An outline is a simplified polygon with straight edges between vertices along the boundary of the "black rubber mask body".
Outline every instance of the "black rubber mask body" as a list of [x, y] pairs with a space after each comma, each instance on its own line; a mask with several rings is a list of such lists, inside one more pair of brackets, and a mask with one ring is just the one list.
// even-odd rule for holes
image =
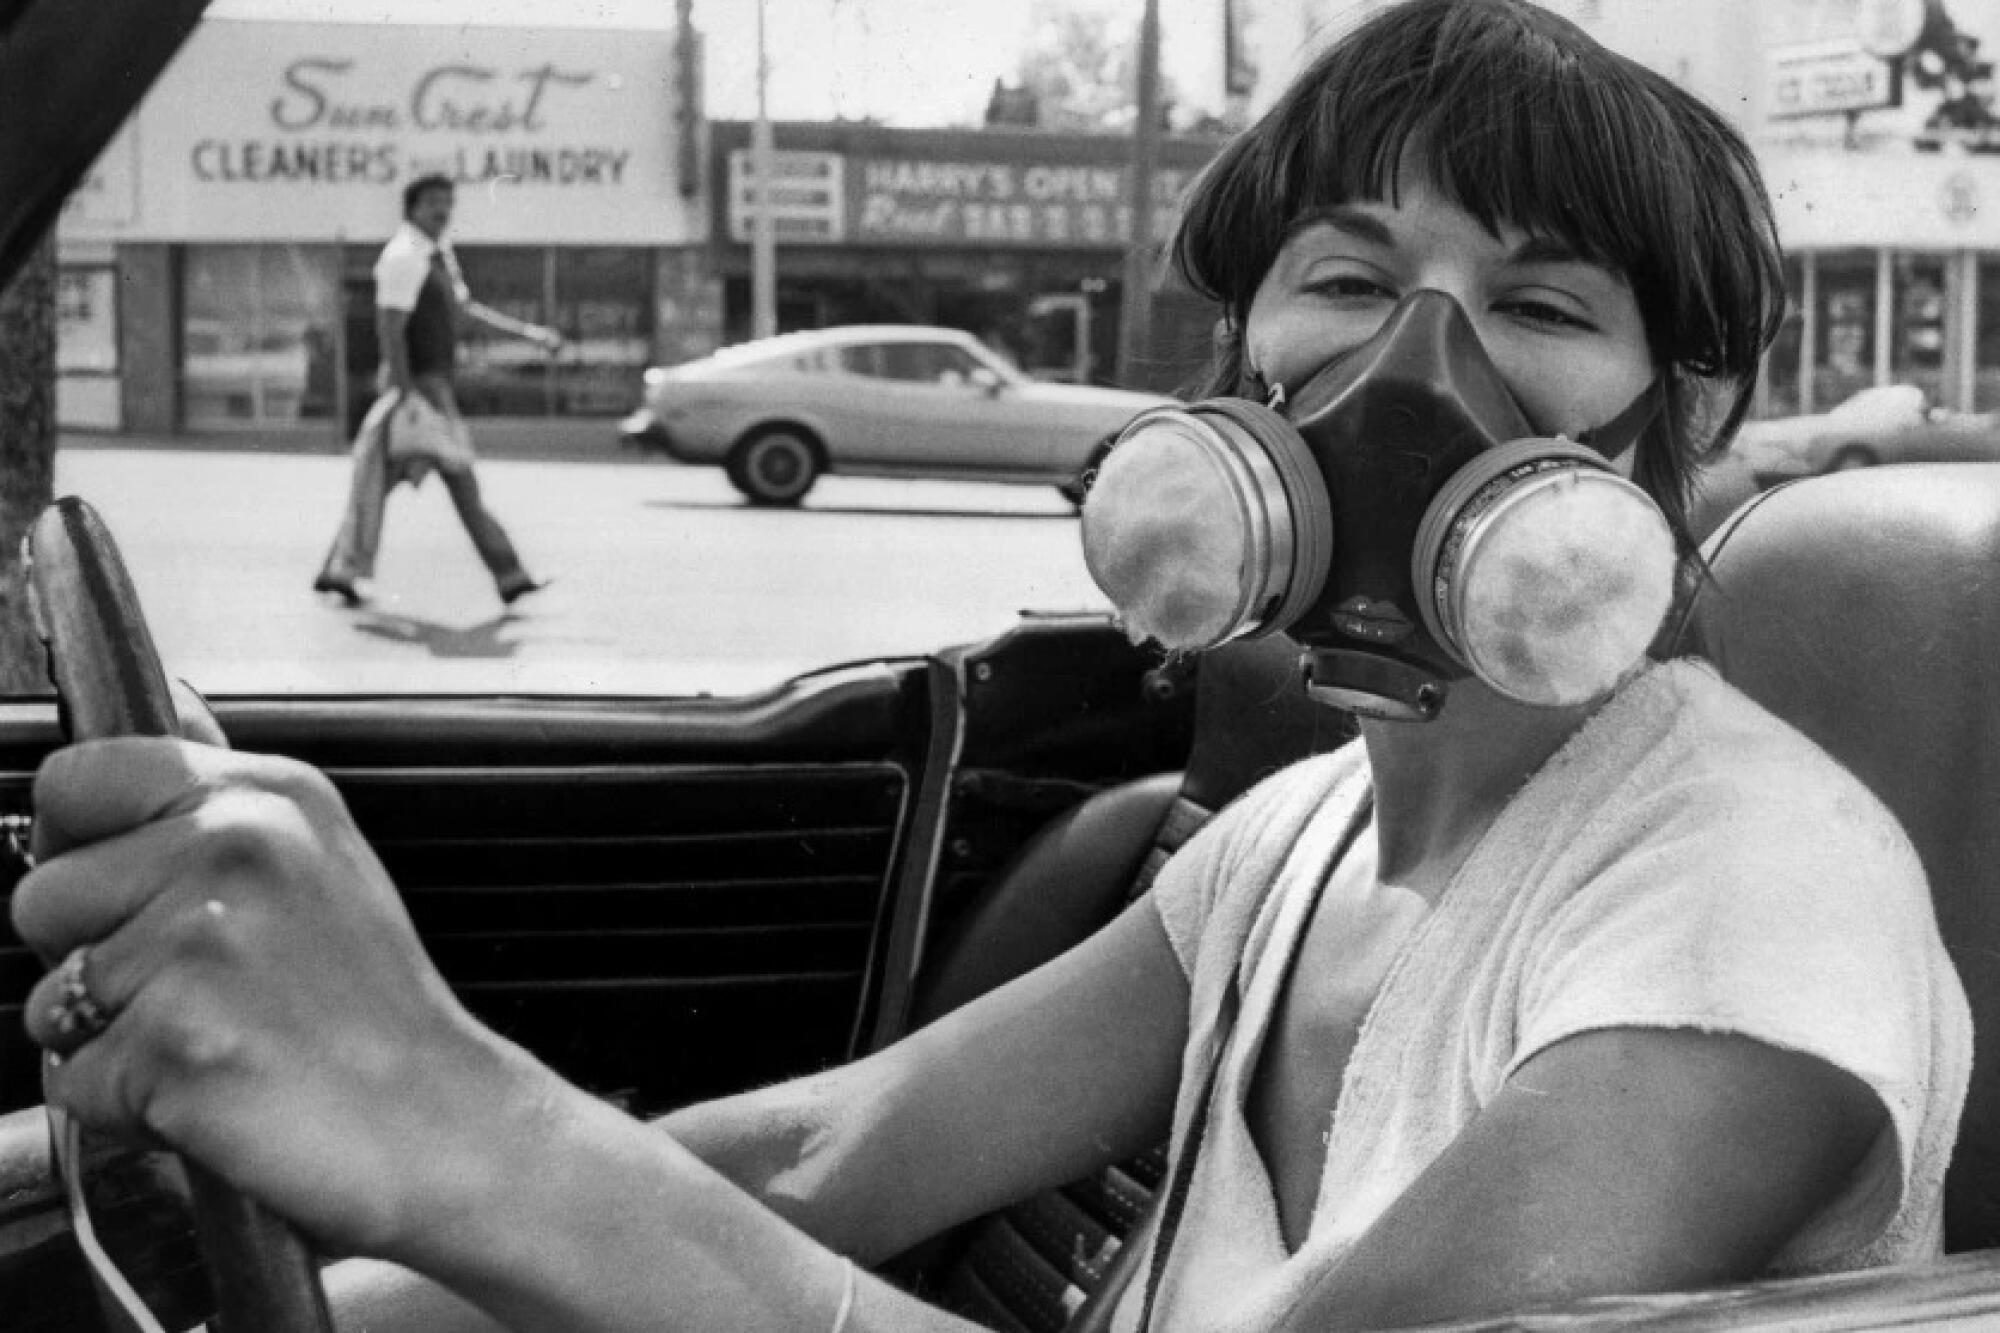
[[1332, 511], [1333, 553], [1323, 592], [1289, 632], [1312, 652], [1312, 678], [1319, 689], [1404, 701], [1425, 712], [1442, 682], [1467, 675], [1467, 669], [1427, 630], [1412, 577], [1411, 558], [1426, 512], [1448, 480], [1478, 455], [1535, 433], [1489, 358], [1457, 301], [1439, 291], [1420, 290], [1401, 301], [1374, 337], [1323, 367], [1284, 404], [1284, 411], [1324, 476]]

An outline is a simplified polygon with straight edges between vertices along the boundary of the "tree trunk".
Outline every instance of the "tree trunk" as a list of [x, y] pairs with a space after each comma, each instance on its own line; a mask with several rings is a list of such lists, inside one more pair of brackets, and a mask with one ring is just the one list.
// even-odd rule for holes
[[11, 285], [0, 293], [0, 696], [50, 692], [44, 655], [29, 618], [21, 557], [22, 542], [31, 525], [52, 499], [55, 434], [56, 258], [53, 231], [42, 239]]

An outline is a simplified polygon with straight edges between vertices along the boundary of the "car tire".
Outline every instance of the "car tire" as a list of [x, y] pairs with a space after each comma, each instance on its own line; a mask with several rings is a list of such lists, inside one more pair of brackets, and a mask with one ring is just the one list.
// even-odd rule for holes
[[816, 441], [796, 428], [780, 427], [763, 430], [745, 438], [732, 451], [725, 466], [730, 481], [755, 505], [782, 507], [796, 506], [813, 485], [823, 467]]
[[1058, 493], [1079, 513], [1083, 507], [1090, 483], [1108, 455], [1117, 436], [1107, 437], [1098, 443], [1085, 464], [1072, 479], [1057, 486]]
[[1875, 466], [1879, 463], [1879, 458], [1873, 449], [1861, 444], [1850, 444], [1842, 447], [1834, 454], [1828, 466], [1828, 472], [1846, 471]]

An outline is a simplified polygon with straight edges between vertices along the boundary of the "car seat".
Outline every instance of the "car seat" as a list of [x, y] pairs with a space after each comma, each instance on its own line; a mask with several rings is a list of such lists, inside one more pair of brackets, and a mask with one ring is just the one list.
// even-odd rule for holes
[[1969, 996], [1975, 1029], [1974, 1077], [1946, 1192], [1947, 1248], [1957, 1251], [2000, 1246], [2000, 464], [1915, 464], [1831, 475], [1778, 487], [1737, 510], [1705, 545], [1712, 573], [1693, 600], [1680, 646], [1714, 660], [1725, 678], [1815, 740], [1866, 783], [1904, 824], [1930, 879], [1939, 924]]
[[[1213, 814], [1259, 779], [1296, 760], [1344, 743], [1356, 733], [1349, 716], [1308, 700], [1302, 685], [1297, 644], [1278, 636], [1238, 643], [1202, 655], [1197, 666], [1194, 737], [1185, 772], [1141, 779], [1100, 792], [1043, 827], [989, 883], [931, 955], [912, 1006], [912, 1023], [921, 1025], [1055, 956], [1088, 935], [1146, 889], [1165, 860]], [[989, 1327], [1023, 1333], [1057, 1333], [1099, 1288], [1122, 1245], [1148, 1211], [1164, 1169], [1164, 1145], [1150, 1153], [970, 1223], [944, 1242], [895, 1267], [926, 1295]]]

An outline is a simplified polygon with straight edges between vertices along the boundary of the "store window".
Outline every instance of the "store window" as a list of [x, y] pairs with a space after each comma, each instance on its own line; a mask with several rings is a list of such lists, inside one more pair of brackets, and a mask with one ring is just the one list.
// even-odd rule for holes
[[1974, 339], [1975, 356], [1973, 410], [1984, 411], [2000, 410], [2000, 255], [1989, 255], [1979, 257], [1976, 267], [1977, 294]]
[[639, 249], [562, 249], [555, 253], [556, 316], [553, 322], [569, 343], [557, 357], [557, 412], [567, 416], [610, 416], [628, 413], [642, 400], [643, 374], [651, 358], [653, 326], [653, 257], [650, 251]]
[[[462, 411], [471, 416], [548, 416], [556, 410], [551, 355], [534, 342], [498, 332], [472, 319], [460, 320], [461, 347], [455, 388]], [[476, 300], [506, 315], [535, 324], [548, 324], [553, 253], [544, 247], [459, 246], [456, 251], [467, 286]]]
[[1804, 412], [1802, 368], [1805, 287], [1804, 260], [1798, 256], [1787, 256], [1784, 267], [1787, 298], [1784, 319], [1766, 355], [1760, 411], [1763, 416], [1782, 417]]
[[115, 374], [118, 369], [115, 268], [108, 266], [64, 267], [58, 273], [56, 298], [57, 308], [57, 367], [59, 374]]
[[183, 281], [182, 384], [185, 419], [190, 427], [266, 426], [334, 418], [338, 402], [337, 345], [339, 255], [335, 246], [276, 245], [194, 245], [185, 251]]
[[116, 271], [111, 265], [64, 266], [58, 271], [56, 295], [57, 339], [57, 418], [60, 425], [73, 428], [115, 430], [121, 426]]
[[1874, 383], [1877, 275], [1877, 254], [1873, 251], [1838, 251], [1817, 256], [1816, 326], [1817, 340], [1814, 360], [1813, 397], [1815, 410], [1827, 410]]
[[1947, 277], [1945, 256], [1937, 254], [1898, 254], [1892, 258], [1892, 317], [1890, 351], [1890, 370], [1893, 383], [1915, 385], [1923, 390], [1929, 403], [1943, 402], [1947, 338]]
[[558, 328], [569, 341], [554, 357], [538, 345], [469, 319], [461, 320], [461, 348], [456, 386], [461, 408], [470, 416], [546, 417], [551, 416], [609, 417], [628, 413], [641, 399], [643, 370], [650, 364], [653, 327], [653, 255], [643, 248], [554, 249], [543, 247], [460, 246], [455, 249], [469, 290], [477, 301], [513, 318]]

